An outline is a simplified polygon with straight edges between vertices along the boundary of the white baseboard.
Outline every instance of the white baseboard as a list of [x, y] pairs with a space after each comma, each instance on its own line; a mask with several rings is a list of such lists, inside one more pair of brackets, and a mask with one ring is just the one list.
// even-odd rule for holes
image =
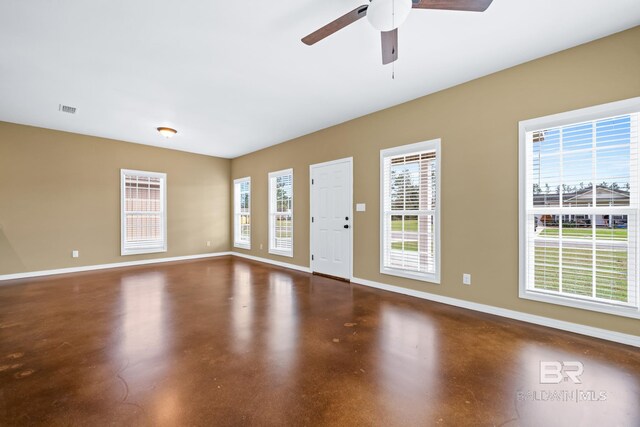
[[105, 264], [82, 266], [48, 270], [33, 271], [29, 272], [0, 275], [0, 282], [11, 280], [46, 276], [90, 271], [152, 264], [169, 262], [186, 260], [190, 260], [231, 255], [295, 270], [309, 273], [311, 271], [308, 267], [304, 267], [292, 264], [273, 260], [244, 254], [237, 252], [219, 252], [215, 253], [209, 253], [192, 255], [151, 259]]
[[231, 252], [231, 255], [252, 260], [265, 263], [274, 265], [307, 273], [311, 273], [311, 269], [308, 267], [301, 266], [289, 263], [277, 261], [266, 258], [258, 257], [237, 252], [233, 251], [235, 252]]
[[1, 275], [0, 276], [0, 282], [10, 280], [26, 278], [72, 273], [123, 267], [135, 266], [185, 260], [190, 260], [228, 255], [231, 255], [231, 252], [218, 252], [216, 253], [211, 253], [192, 255], [152, 259], [131, 261], [115, 263], [94, 265], [47, 270]]
[[626, 334], [549, 318], [482, 304], [400, 287], [354, 277], [350, 282], [387, 291], [394, 292], [419, 298], [463, 308], [508, 318], [553, 328], [633, 346], [640, 347], [640, 336]]

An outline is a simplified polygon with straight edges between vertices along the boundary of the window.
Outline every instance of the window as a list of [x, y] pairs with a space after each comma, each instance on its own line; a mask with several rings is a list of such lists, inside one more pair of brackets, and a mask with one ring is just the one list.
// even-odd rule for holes
[[520, 296], [524, 298], [640, 318], [638, 308], [638, 236], [639, 228], [638, 125], [640, 106], [640, 98], [629, 100], [526, 121], [520, 123], [520, 263]]
[[234, 180], [234, 246], [240, 248], [247, 249], [251, 249], [251, 232], [250, 209], [251, 185], [251, 179], [248, 177]]
[[293, 169], [289, 169], [281, 171], [269, 173], [269, 253], [292, 257], [293, 255]]
[[393, 148], [381, 151], [381, 273], [437, 283], [440, 281], [440, 269], [439, 232], [440, 218], [439, 213], [440, 139]]
[[126, 170], [122, 169], [121, 174], [121, 254], [125, 255], [163, 252], [167, 250], [166, 224], [166, 174], [160, 173]]

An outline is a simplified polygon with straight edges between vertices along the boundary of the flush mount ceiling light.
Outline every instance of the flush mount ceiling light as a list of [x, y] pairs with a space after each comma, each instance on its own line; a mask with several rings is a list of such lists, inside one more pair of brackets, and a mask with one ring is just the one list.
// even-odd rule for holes
[[167, 127], [158, 127], [157, 130], [160, 134], [166, 138], [170, 138], [174, 136], [177, 132], [175, 129]]

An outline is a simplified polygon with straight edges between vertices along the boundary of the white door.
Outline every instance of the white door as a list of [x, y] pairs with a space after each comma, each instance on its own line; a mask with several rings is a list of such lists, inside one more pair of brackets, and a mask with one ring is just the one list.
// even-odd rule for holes
[[310, 166], [311, 186], [311, 250], [312, 258], [311, 263], [312, 271], [342, 278], [351, 279], [352, 237], [352, 158], [314, 165]]

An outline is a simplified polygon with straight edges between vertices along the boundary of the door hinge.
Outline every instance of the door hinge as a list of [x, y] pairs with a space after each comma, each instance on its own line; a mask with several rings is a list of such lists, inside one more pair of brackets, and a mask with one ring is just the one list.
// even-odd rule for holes
[[310, 256], [312, 257], [312, 262], [314, 259], [314, 255]]
[[314, 221], [314, 217], [312, 217], [312, 224]]
[[312, 186], [314, 183], [314, 179], [312, 179]]

